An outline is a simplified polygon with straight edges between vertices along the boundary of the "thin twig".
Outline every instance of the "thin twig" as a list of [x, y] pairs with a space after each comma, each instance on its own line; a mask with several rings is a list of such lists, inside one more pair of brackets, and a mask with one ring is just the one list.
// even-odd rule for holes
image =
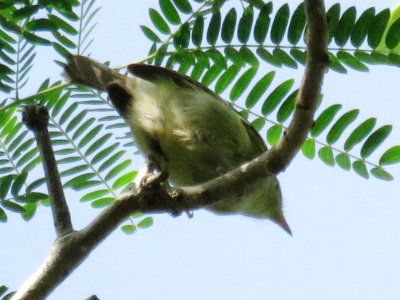
[[23, 111], [23, 121], [29, 129], [33, 131], [41, 156], [48, 190], [51, 202], [51, 205], [56, 233], [58, 238], [72, 231], [73, 229], [69, 210], [67, 205], [56, 162], [47, 126], [48, 126], [49, 115], [46, 107], [38, 105], [31, 105], [25, 107]]

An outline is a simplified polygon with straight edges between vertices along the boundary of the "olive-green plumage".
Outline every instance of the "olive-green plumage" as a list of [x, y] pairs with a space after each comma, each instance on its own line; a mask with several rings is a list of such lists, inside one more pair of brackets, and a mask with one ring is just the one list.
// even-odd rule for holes
[[[161, 171], [166, 173], [173, 184], [180, 186], [199, 184], [212, 179], [260, 155], [268, 149], [256, 130], [227, 103], [212, 91], [186, 76], [164, 68], [142, 64], [134, 64], [127, 67], [134, 77], [126, 77], [88, 58], [80, 56], [73, 56], [69, 59], [66, 71], [72, 82], [87, 85], [94, 88], [107, 91], [111, 100], [118, 111], [130, 127], [137, 146], [147, 159]], [[261, 178], [247, 190], [246, 195], [240, 199], [232, 199], [222, 200], [206, 208], [220, 214], [241, 214], [258, 218], [270, 218], [290, 234], [290, 230], [281, 211], [281, 194], [278, 181], [272, 173], [265, 178]]]

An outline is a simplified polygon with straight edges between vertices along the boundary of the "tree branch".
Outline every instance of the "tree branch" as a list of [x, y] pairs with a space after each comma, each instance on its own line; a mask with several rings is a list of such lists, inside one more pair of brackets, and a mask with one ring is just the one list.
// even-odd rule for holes
[[323, 1], [319, 0], [304, 0], [307, 20], [307, 59], [305, 71], [300, 89], [296, 99], [296, 106], [292, 120], [283, 136], [275, 148], [271, 149], [265, 156], [265, 162], [272, 173], [276, 174], [286, 169], [306, 139], [309, 132], [313, 124], [313, 119], [321, 89], [326, 68], [329, 62], [329, 57], [327, 47], [328, 34], [327, 31], [327, 18]]
[[33, 131], [41, 156], [49, 195], [50, 197], [54, 223], [57, 236], [57, 238], [72, 231], [73, 229], [69, 209], [67, 205], [54, 154], [49, 133], [47, 128], [49, 117], [47, 107], [36, 105], [29, 105], [24, 108], [22, 121], [29, 129]]
[[[90, 254], [92, 250], [114, 230], [127, 217], [134, 211], [153, 212], [162, 212], [169, 211], [173, 208], [180, 211], [204, 207], [221, 199], [241, 197], [247, 184], [256, 184], [256, 180], [278, 173], [287, 167], [306, 138], [311, 127], [318, 97], [320, 93], [325, 68], [328, 62], [327, 47], [327, 33], [326, 16], [322, 0], [305, 0], [305, 6], [308, 23], [308, 56], [305, 73], [300, 91], [296, 101], [296, 107], [292, 121], [278, 145], [261, 156], [215, 179], [196, 186], [173, 189], [165, 184], [155, 185], [150, 188], [143, 188], [131, 193], [125, 194], [117, 198], [113, 205], [104, 210], [94, 221], [80, 231], [71, 231], [56, 240], [45, 262], [19, 290], [12, 299], [43, 299], [73, 271]], [[44, 158], [48, 155], [43, 151]]]

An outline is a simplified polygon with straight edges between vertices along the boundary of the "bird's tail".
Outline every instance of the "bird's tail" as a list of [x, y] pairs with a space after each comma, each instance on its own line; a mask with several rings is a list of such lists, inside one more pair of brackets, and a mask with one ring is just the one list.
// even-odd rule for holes
[[124, 76], [113, 70], [107, 66], [98, 62], [87, 57], [77, 55], [73, 55], [68, 58], [67, 64], [64, 69], [66, 77], [70, 79], [73, 83], [85, 85], [99, 90], [105, 90], [111, 83], [116, 82], [124, 82], [125, 80]]

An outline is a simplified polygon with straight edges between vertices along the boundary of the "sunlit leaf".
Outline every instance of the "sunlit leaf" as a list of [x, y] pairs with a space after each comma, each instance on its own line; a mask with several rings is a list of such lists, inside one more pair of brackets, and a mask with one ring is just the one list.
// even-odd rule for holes
[[372, 131], [376, 123], [376, 118], [370, 118], [365, 121], [356, 128], [353, 131], [346, 140], [344, 144], [344, 147], [345, 151], [350, 151], [354, 146], [360, 142], [369, 135]]
[[140, 221], [137, 225], [138, 228], [142, 229], [146, 229], [152, 226], [153, 224], [153, 218], [151, 217], [146, 217], [146, 218]]
[[332, 144], [336, 142], [340, 137], [343, 133], [346, 128], [356, 119], [359, 113], [359, 110], [355, 109], [354, 109], [342, 115], [335, 123], [330, 130], [327, 135], [326, 140], [328, 144]]
[[383, 165], [387, 165], [399, 163], [400, 161], [400, 146], [394, 146], [387, 150], [381, 157], [379, 161], [379, 164], [383, 166]]
[[310, 132], [311, 136], [315, 137], [319, 135], [332, 121], [341, 108], [342, 107], [340, 104], [336, 104], [329, 107], [322, 112], [315, 121], [313, 126]]
[[293, 78], [282, 83], [277, 87], [271, 93], [267, 98], [264, 103], [261, 110], [263, 115], [269, 115], [281, 102], [288, 93], [292, 87], [294, 83], [294, 82]]

